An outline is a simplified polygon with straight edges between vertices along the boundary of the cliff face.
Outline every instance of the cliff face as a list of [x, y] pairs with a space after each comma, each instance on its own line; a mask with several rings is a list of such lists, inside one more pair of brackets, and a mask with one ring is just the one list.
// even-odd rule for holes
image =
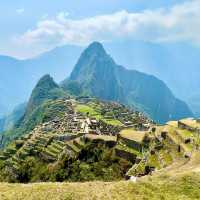
[[151, 118], [160, 123], [163, 123], [170, 120], [175, 120], [181, 118], [189, 117], [193, 116], [193, 115], [188, 106], [183, 102], [175, 98], [171, 91], [165, 84], [165, 83], [153, 76], [148, 75], [134, 70], [128, 70], [125, 68], [116, 64], [112, 58], [106, 53], [102, 45], [98, 42], [94, 42], [83, 52], [80, 58], [74, 68], [68, 81], [63, 84], [67, 87], [67, 82], [70, 81], [77, 82], [82, 88], [85, 92], [83, 93], [90, 95], [98, 97], [107, 100], [111, 100], [118, 101], [125, 104], [138, 107], [141, 110], [148, 114]]

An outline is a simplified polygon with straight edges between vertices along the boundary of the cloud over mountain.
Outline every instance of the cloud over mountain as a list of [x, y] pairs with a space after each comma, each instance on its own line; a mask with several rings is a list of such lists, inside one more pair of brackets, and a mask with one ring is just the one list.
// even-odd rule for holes
[[42, 20], [38, 22], [35, 28], [29, 30], [17, 38], [16, 38], [19, 43], [23, 42], [24, 45], [31, 45], [35, 46], [43, 44], [47, 48], [52, 48], [59, 45], [68, 44], [84, 45], [94, 40], [105, 41], [116, 39], [142, 40], [156, 42], [163, 42], [186, 41], [191, 43], [200, 44], [200, 20], [199, 22], [200, 14], [200, 0], [185, 1], [184, 3], [175, 5], [169, 8], [163, 8], [152, 10], [146, 10], [139, 12], [129, 12], [125, 10], [120, 11], [110, 14], [96, 16], [87, 18], [77, 19], [73, 19], [65, 12], [61, 12], [55, 17]]

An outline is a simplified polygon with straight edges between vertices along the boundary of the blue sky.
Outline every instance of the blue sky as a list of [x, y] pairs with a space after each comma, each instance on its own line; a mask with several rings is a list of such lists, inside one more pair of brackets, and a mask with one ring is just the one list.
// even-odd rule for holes
[[[126, 39], [131, 40], [144, 40], [156, 42], [176, 42], [185, 41], [197, 44], [200, 40], [199, 36], [200, 34], [199, 23], [199, 11], [200, 5], [199, 0], [189, 0], [185, 1], [181, 0], [108, 0], [75, 0], [71, 1], [61, 0], [14, 0], [1, 1], [0, 8], [0, 25], [1, 29], [0, 36], [0, 54], [13, 56], [21, 58], [31, 57], [57, 46], [68, 44], [85, 45], [94, 40], [112, 42], [112, 40]], [[197, 32], [193, 35], [191, 32]]]

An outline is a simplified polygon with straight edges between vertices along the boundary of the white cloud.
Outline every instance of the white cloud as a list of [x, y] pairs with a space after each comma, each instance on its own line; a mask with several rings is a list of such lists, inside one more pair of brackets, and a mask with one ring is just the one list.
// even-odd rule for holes
[[72, 19], [69, 17], [69, 13], [63, 12], [59, 13], [55, 18], [42, 20], [38, 22], [35, 28], [28, 31], [16, 39], [18, 42], [29, 45], [41, 45], [41, 44], [47, 48], [67, 44], [71, 44], [84, 45], [94, 40], [105, 41], [126, 38], [135, 40], [139, 39], [148, 41], [159, 42], [186, 41], [200, 44], [200, 0], [191, 0], [193, 1], [188, 1], [170, 8], [163, 8], [155, 10], [145, 10], [141, 12], [130, 13], [124, 10], [116, 13], [80, 19]]
[[19, 14], [20, 14], [24, 13], [25, 9], [24, 8], [20, 8], [15, 11]]

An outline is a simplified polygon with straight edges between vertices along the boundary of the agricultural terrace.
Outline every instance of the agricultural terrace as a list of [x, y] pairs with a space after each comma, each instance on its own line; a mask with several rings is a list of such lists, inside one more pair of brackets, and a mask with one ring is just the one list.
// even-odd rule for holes
[[101, 114], [100, 109], [96, 109], [99, 108], [94, 106], [96, 105], [92, 104], [90, 105], [88, 104], [86, 105], [78, 104], [75, 108], [76, 111], [82, 113], [86, 115], [87, 114], [90, 116], [88, 117], [93, 117], [97, 119], [97, 120], [101, 120], [108, 124], [115, 126], [123, 126], [123, 125], [119, 120], [113, 119], [109, 119], [105, 118], [105, 116]]

